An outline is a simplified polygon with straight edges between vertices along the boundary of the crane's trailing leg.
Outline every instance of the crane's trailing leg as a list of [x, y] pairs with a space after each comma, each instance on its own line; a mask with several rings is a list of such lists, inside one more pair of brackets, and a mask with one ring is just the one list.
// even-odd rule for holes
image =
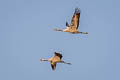
[[[76, 33], [84, 34], [88, 34], [88, 32], [78, 32]], [[74, 34], [74, 33], [73, 32], [73, 34]]]
[[80, 32], [83, 34], [88, 34], [88, 32]]
[[60, 63], [68, 64], [71, 65], [71, 63], [66, 63], [68, 62], [61, 61]]

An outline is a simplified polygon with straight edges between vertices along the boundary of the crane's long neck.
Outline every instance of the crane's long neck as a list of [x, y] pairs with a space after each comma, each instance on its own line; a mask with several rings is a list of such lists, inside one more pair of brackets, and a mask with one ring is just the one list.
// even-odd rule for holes
[[48, 61], [48, 59], [40, 59], [40, 61]]
[[64, 31], [61, 29], [55, 29], [55, 31]]

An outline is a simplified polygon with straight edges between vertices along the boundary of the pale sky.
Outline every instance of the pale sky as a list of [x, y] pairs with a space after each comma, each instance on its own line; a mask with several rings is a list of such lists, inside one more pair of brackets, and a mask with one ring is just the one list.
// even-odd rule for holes
[[[119, 37], [120, 31], [120, 12], [119, 7], [120, 9], [120, 0], [58, 0], [2, 0], [0, 2], [0, 76], [1, 74], [0, 80], [120, 80], [120, 35]], [[70, 22], [76, 7], [80, 7], [81, 13], [79, 31], [88, 32], [88, 35], [77, 34], [73, 34], [61, 32], [55, 32], [54, 29], [59, 28], [64, 29], [66, 21]], [[61, 64], [57, 64], [56, 70], [53, 72], [49, 63], [50, 62], [40, 62], [40, 58], [45, 58], [47, 59], [53, 56], [53, 54], [55, 51], [63, 54], [63, 60], [67, 62], [71, 62], [72, 65]]]

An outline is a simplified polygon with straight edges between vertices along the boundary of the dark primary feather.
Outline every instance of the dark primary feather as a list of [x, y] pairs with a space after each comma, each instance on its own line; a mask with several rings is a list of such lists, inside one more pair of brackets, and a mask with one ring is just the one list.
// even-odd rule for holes
[[79, 14], [80, 13], [80, 9], [79, 8], [75, 8], [75, 13], [77, 14], [78, 13]]
[[54, 51], [55, 56], [59, 56], [61, 60], [62, 57], [62, 54], [55, 52]]
[[75, 8], [75, 11], [71, 21], [70, 27], [74, 29], [78, 29], [79, 24], [80, 12], [79, 8]]

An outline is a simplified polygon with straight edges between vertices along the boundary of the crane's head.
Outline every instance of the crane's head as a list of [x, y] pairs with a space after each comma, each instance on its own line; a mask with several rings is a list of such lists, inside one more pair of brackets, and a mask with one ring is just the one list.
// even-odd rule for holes
[[55, 29], [55, 31], [64, 31], [60, 29], [59, 29]]
[[43, 61], [43, 59], [40, 59], [40, 61]]

